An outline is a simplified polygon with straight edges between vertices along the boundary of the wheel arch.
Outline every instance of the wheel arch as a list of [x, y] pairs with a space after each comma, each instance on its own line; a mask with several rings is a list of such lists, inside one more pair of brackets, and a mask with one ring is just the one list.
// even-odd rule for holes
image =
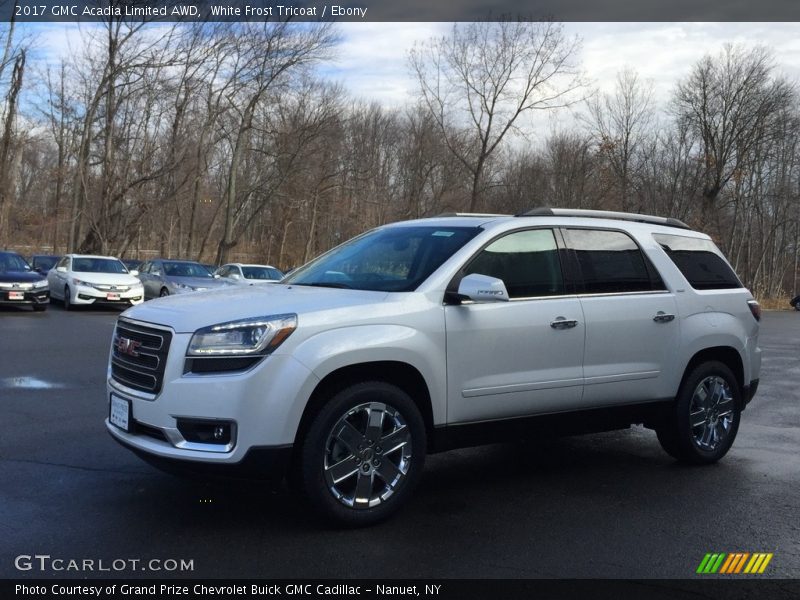
[[706, 362], [715, 361], [723, 363], [733, 372], [739, 387], [740, 395], [744, 395], [746, 384], [744, 374], [744, 363], [740, 352], [733, 347], [729, 346], [714, 346], [696, 352], [691, 358], [684, 369], [680, 385], [682, 387], [689, 374], [699, 365]]
[[352, 364], [341, 367], [329, 373], [317, 383], [303, 411], [295, 436], [295, 447], [302, 440], [310, 425], [313, 417], [324, 403], [335, 394], [353, 384], [365, 381], [380, 381], [394, 385], [406, 392], [418, 408], [425, 424], [427, 444], [429, 448], [434, 444], [434, 428], [431, 395], [428, 385], [420, 371], [412, 365], [399, 361], [384, 360]]

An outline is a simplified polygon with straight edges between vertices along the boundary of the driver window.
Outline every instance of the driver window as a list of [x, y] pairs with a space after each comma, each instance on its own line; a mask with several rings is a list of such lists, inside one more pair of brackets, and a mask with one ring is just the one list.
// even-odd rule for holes
[[562, 295], [565, 291], [557, 244], [552, 230], [544, 229], [517, 231], [504, 236], [491, 243], [479, 253], [465, 269], [464, 274], [482, 274], [503, 280], [510, 298], [525, 298]]

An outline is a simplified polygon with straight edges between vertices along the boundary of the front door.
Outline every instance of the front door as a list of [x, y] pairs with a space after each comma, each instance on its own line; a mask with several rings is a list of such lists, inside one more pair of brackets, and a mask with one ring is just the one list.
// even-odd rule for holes
[[551, 229], [529, 229], [506, 234], [490, 243], [462, 271], [462, 275], [477, 273], [503, 279], [509, 294], [510, 302], [466, 303], [445, 306], [447, 341], [448, 423], [462, 423], [570, 410], [580, 406], [583, 383], [582, 365], [585, 329], [580, 300], [566, 291], [555, 234]]

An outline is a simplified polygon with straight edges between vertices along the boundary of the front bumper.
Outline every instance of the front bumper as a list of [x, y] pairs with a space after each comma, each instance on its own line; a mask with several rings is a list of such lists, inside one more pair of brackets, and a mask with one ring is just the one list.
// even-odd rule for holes
[[[251, 464], [261, 465], [268, 477], [275, 470], [268, 465], [282, 463], [274, 455], [290, 453], [306, 402], [318, 382], [317, 376], [290, 355], [271, 355], [247, 371], [201, 374], [185, 373], [186, 350], [192, 334], [173, 333], [159, 393], [151, 394], [133, 389], [114, 379], [109, 369], [106, 400], [110, 404], [112, 395], [130, 402], [129, 431], [123, 430], [106, 420], [106, 429], [116, 440], [153, 464], [178, 466], [183, 471], [240, 473], [248, 471]], [[206, 430], [201, 436], [219, 425], [226, 427], [224, 436], [217, 442], [210, 435], [202, 439], [192, 438], [186, 424], [192, 425], [205, 424]], [[252, 458], [269, 453], [270, 458]]]
[[117, 292], [101, 290], [87, 286], [80, 285], [76, 287], [71, 299], [72, 304], [79, 305], [86, 305], [97, 304], [123, 306], [130, 306], [140, 304], [144, 301], [144, 293], [143, 288], [135, 288], [122, 292]]
[[[47, 287], [42, 289], [18, 290], [4, 289], [0, 289], [0, 304], [5, 305], [43, 305], [49, 303], [50, 293]], [[12, 295], [16, 296], [21, 292], [23, 296], [21, 299], [17, 298], [12, 299]]]
[[106, 424], [113, 438], [121, 445], [131, 451], [144, 461], [158, 469], [168, 473], [183, 476], [190, 476], [253, 479], [272, 481], [280, 481], [287, 474], [293, 450], [292, 446], [260, 447], [251, 447], [239, 462], [226, 464], [189, 461], [178, 458], [155, 455], [125, 441], [114, 434], [115, 427], [106, 420]]

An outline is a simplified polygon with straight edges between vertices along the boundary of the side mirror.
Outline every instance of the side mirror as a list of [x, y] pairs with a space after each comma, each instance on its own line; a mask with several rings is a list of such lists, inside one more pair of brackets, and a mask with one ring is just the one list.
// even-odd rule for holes
[[231, 273], [231, 278], [235, 280], [240, 280], [241, 278], [241, 276], [237, 273], [233, 273], [232, 275]]
[[501, 279], [479, 274], [471, 274], [464, 277], [461, 281], [458, 288], [458, 295], [478, 303], [501, 302], [505, 302], [509, 301], [508, 293], [504, 283]]
[[63, 273], [67, 272], [67, 271], [66, 267], [62, 266], [58, 266], [56, 270], [59, 272]]
[[221, 276], [217, 273], [214, 273], [213, 276], [216, 279], [220, 279]]
[[139, 275], [139, 271], [135, 269], [133, 269], [129, 271], [129, 275], [130, 274], [135, 277]]

